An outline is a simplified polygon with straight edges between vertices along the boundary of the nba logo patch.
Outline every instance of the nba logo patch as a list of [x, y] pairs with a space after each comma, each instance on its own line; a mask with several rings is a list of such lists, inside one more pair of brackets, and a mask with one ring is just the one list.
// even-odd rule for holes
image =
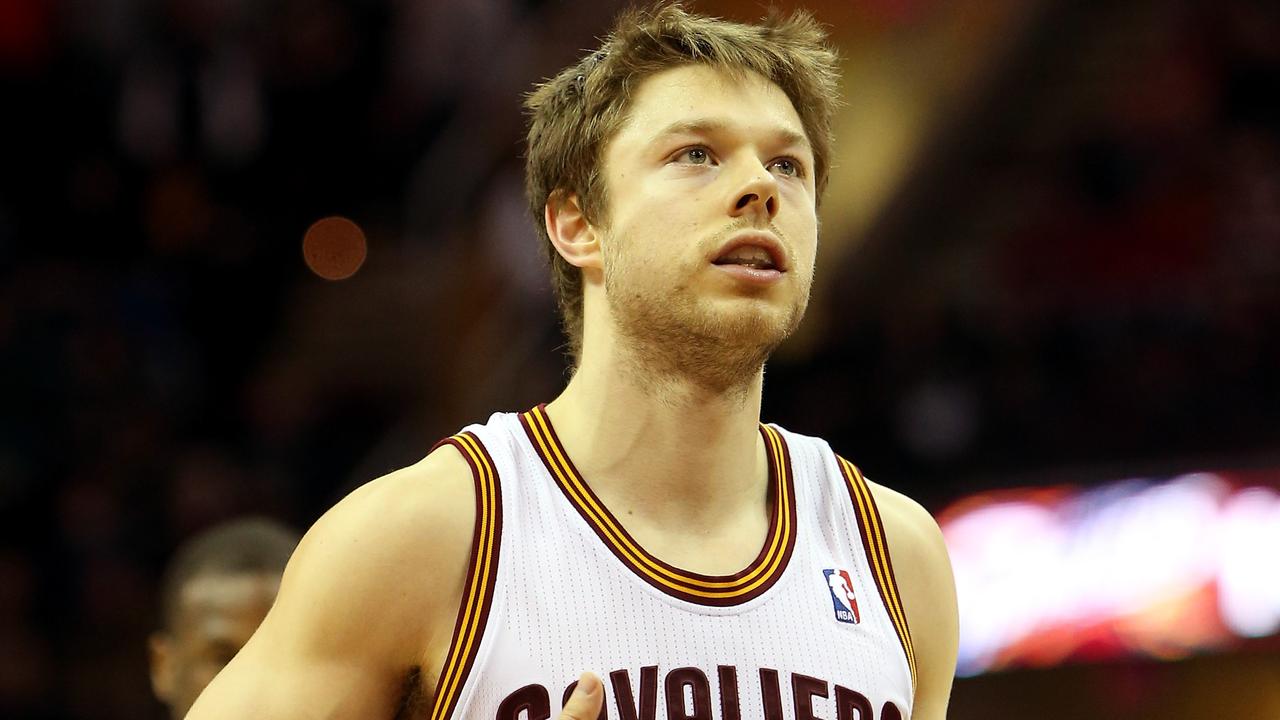
[[847, 571], [835, 569], [824, 569], [823, 571], [833, 603], [835, 618], [839, 621], [851, 624], [858, 624], [860, 620], [860, 614], [851, 579]]

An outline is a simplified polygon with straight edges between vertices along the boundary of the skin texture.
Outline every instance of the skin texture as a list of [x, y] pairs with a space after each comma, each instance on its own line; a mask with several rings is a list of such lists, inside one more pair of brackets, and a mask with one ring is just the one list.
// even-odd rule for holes
[[[245, 717], [266, 719], [370, 717], [391, 719], [400, 713], [406, 679], [418, 668], [425, 697], [430, 697], [447, 648], [462, 589], [475, 518], [471, 471], [455, 450], [443, 447], [418, 463], [362, 486], [331, 509], [307, 532], [286, 569], [277, 601], [253, 637], [201, 695], [187, 717], [191, 719]], [[407, 581], [407, 568], [414, 568], [413, 581]]]
[[[594, 490], [646, 550], [680, 568], [706, 574], [732, 574], [749, 565], [765, 541], [770, 513], [764, 443], [758, 431], [764, 359], [798, 324], [808, 300], [817, 248], [817, 218], [811, 154], [797, 112], [781, 90], [758, 75], [732, 75], [703, 66], [682, 66], [650, 77], [636, 87], [628, 119], [604, 150], [603, 170], [610, 203], [605, 217], [588, 220], [577, 197], [557, 195], [546, 207], [547, 232], [560, 255], [584, 273], [583, 359], [566, 390], [547, 407], [561, 440]], [[278, 601], [254, 637], [191, 710], [193, 720], [246, 716], [268, 719], [421, 716], [400, 707], [405, 677], [420, 667], [422, 696], [432, 697], [458, 609], [475, 518], [471, 472], [453, 447], [445, 446], [420, 463], [370, 483], [339, 503], [308, 532], [286, 571]], [[955, 602], [950, 570], [937, 525], [916, 503], [875, 485], [909, 621], [916, 635], [920, 681], [913, 718], [943, 719], [955, 661]], [[759, 233], [781, 247], [786, 271], [764, 283], [712, 263], [727, 241], [744, 233]], [[561, 717], [582, 720], [596, 717], [603, 693], [588, 674]]]
[[[605, 150], [605, 180], [611, 202], [605, 224], [590, 224], [572, 197], [547, 212], [548, 232], [559, 252], [584, 273], [584, 327], [582, 363], [563, 394], [547, 407], [567, 450], [602, 499], [646, 548], [671, 564], [705, 574], [730, 574], [743, 568], [757, 554], [767, 530], [767, 466], [758, 427], [763, 358], [794, 329], [807, 303], [817, 245], [816, 199], [809, 152], [798, 115], [783, 92], [757, 75], [739, 78], [702, 66], [686, 66], [655, 75], [637, 88], [629, 119]], [[772, 234], [784, 250], [787, 273], [766, 288], [739, 281], [712, 262], [726, 241], [743, 231]], [[673, 126], [715, 128], [664, 133]], [[795, 175], [785, 174], [783, 161], [799, 170]]]
[[[590, 292], [597, 297], [603, 289], [612, 324], [594, 323], [596, 331], [616, 329], [632, 381], [661, 386], [666, 378], [689, 379], [711, 393], [743, 392], [774, 348], [797, 327], [809, 299], [817, 243], [813, 159], [800, 119], [783, 92], [759, 76], [732, 77], [704, 66], [691, 66], [664, 73], [641, 87], [627, 123], [606, 147], [604, 180], [613, 200], [606, 225], [597, 228], [605, 281], [590, 277]], [[727, 241], [749, 230], [773, 236], [782, 247], [789, 269], [778, 283], [761, 287], [739, 281], [711, 261]], [[598, 269], [592, 263], [582, 265], [593, 277]]]
[[[783, 92], [759, 76], [739, 78], [702, 66], [687, 66], [656, 75], [638, 88], [629, 120], [605, 151], [605, 176], [611, 202], [609, 217], [590, 224], [572, 198], [547, 210], [547, 226], [559, 253], [584, 271], [584, 347], [582, 364], [564, 393], [547, 407], [566, 449], [598, 495], [645, 548], [670, 564], [704, 574], [731, 574], [747, 566], [767, 532], [766, 466], [757, 431], [765, 356], [794, 328], [808, 300], [817, 246], [816, 196], [811, 176], [791, 177], [776, 161], [789, 157], [810, 168], [813, 160], [804, 144], [784, 141], [802, 131], [798, 116]], [[919, 680], [913, 717], [919, 720], [944, 719], [955, 665], [958, 625], [950, 563], [936, 521], [915, 502], [887, 488], [871, 484], [884, 521], [900, 590], [916, 645]], [[774, 232], [788, 255], [785, 278], [765, 290], [730, 279], [708, 262], [718, 243], [744, 226]], [[716, 127], [654, 141], [655, 132], [672, 124]], [[711, 162], [693, 162], [689, 148], [706, 148]], [[597, 705], [584, 704], [580, 720], [595, 717]]]
[[279, 588], [280, 578], [277, 574], [200, 574], [191, 578], [180, 592], [177, 611], [171, 627], [152, 636], [149, 643], [152, 684], [156, 696], [169, 707], [173, 718], [183, 718], [199, 694], [250, 638], [269, 610]]
[[941, 531], [931, 515], [915, 501], [886, 487], [868, 483], [886, 528], [889, 550], [917, 656], [918, 681], [912, 717], [916, 720], [944, 720], [953, 680], [958, 649], [958, 617], [954, 578]]

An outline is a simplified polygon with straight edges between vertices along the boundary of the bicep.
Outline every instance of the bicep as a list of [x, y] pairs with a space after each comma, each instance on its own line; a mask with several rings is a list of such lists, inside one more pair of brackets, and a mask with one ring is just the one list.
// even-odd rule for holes
[[286, 568], [274, 606], [247, 644], [205, 690], [187, 717], [197, 720], [248, 716], [277, 720], [341, 717], [393, 717], [405, 688], [405, 678], [432, 658], [427, 651], [440, 634], [451, 632], [474, 523], [474, 501], [469, 469], [451, 448], [408, 470], [393, 474], [362, 487], [325, 514], [306, 535]]
[[189, 720], [209, 720], [233, 717], [253, 717], [274, 720], [347, 717], [393, 717], [399, 684], [392, 675], [352, 658], [306, 650], [299, 642], [265, 621], [249, 642], [217, 676], [201, 695], [187, 716]]
[[954, 579], [948, 554], [941, 531], [932, 516], [915, 502], [895, 492], [877, 485], [876, 498], [885, 522], [890, 551], [916, 657], [917, 683], [912, 717], [918, 720], [944, 720], [954, 677], [958, 648], [958, 613]]
[[920, 720], [944, 720], [954, 679], [958, 648], [958, 613], [954, 581], [949, 560], [939, 532], [935, 530], [937, 541], [928, 540], [931, 547], [922, 563], [923, 577], [914, 578], [916, 587], [903, 591], [905, 608], [912, 628], [913, 642], [917, 652], [918, 678], [914, 716]]

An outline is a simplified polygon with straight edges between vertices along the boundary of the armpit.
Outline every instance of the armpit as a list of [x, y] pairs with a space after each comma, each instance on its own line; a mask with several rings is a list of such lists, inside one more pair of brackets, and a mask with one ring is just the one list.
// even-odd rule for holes
[[428, 700], [425, 695], [422, 680], [422, 670], [421, 666], [414, 665], [407, 671], [401, 685], [400, 699], [394, 720], [415, 720], [426, 716], [430, 709]]

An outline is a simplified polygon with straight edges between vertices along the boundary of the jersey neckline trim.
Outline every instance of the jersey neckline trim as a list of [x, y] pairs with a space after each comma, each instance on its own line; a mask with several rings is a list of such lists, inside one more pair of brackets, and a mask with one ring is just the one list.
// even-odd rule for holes
[[789, 450], [780, 431], [761, 423], [760, 432], [766, 445], [771, 493], [774, 499], [766, 542], [753, 562], [736, 574], [719, 576], [705, 575], [680, 569], [653, 556], [636, 541], [594, 493], [565, 451], [547, 415], [545, 405], [540, 405], [519, 416], [532, 445], [557, 487], [609, 550], [634, 573], [657, 589], [680, 600], [702, 605], [724, 607], [742, 604], [762, 595], [781, 577], [793, 552], [796, 539], [796, 502]]

